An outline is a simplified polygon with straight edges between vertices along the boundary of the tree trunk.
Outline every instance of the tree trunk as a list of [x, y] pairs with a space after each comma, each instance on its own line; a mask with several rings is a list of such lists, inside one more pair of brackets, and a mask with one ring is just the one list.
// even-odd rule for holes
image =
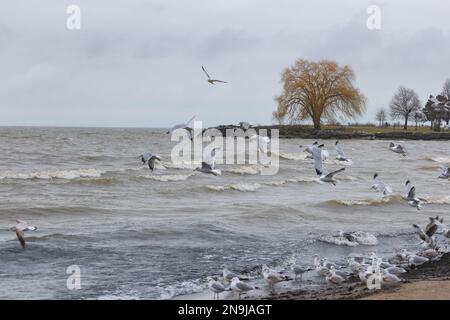
[[315, 119], [313, 119], [314, 129], [319, 130], [321, 129], [320, 118], [319, 120]]
[[404, 129], [407, 130], [408, 121], [409, 115], [406, 115], [405, 118]]

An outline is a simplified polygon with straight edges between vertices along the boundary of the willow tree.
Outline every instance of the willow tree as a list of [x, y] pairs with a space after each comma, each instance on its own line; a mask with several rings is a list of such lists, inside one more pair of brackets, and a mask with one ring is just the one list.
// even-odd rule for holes
[[365, 97], [353, 84], [355, 75], [349, 66], [339, 66], [335, 61], [322, 61], [316, 62], [299, 59], [290, 67], [285, 70], [282, 75], [283, 91], [281, 95], [276, 98], [278, 105], [277, 109], [273, 114], [274, 118], [279, 119], [288, 118], [289, 122], [299, 120], [312, 119], [315, 129], [320, 129], [322, 117], [330, 120], [334, 120], [338, 117], [350, 119], [362, 115], [365, 109]]

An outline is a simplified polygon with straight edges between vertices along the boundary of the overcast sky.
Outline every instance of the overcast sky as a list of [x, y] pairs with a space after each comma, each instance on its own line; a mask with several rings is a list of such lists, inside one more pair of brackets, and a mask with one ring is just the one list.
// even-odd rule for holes
[[[441, 0], [406, 0], [371, 2], [356, 0], [318, 0], [312, 1], [290, 0], [79, 0], [15, 0], [0, 2], [0, 125], [93, 126], [165, 127], [188, 120], [194, 114], [208, 126], [243, 121], [265, 124], [272, 122], [272, 113], [277, 106], [273, 98], [281, 92], [280, 73], [298, 58], [318, 60], [331, 59], [351, 66], [356, 73], [356, 84], [368, 98], [367, 113], [360, 121], [372, 121], [376, 110], [387, 105], [399, 84], [415, 89], [424, 102], [430, 93], [439, 92], [445, 79], [450, 77], [450, 4]], [[81, 7], [81, 30], [68, 30], [66, 7], [74, 3]], [[369, 30], [366, 26], [368, 4], [377, 4], [381, 9], [381, 30]], [[229, 84], [212, 87], [205, 80], [201, 64], [215, 77], [229, 81]]]

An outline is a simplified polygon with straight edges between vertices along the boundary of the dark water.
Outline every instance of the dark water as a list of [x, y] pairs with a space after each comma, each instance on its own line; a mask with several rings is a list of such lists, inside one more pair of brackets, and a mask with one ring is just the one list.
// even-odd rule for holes
[[[450, 194], [450, 181], [437, 179], [440, 166], [450, 162], [450, 142], [406, 141], [408, 156], [404, 158], [389, 151], [387, 141], [343, 141], [343, 147], [353, 162], [340, 177], [337, 187], [318, 183], [310, 160], [306, 160], [298, 145], [311, 142], [297, 139], [280, 141], [280, 171], [274, 176], [261, 176], [257, 165], [220, 165], [224, 175], [217, 177], [194, 173], [192, 164], [171, 164], [170, 155], [173, 144], [163, 130], [151, 129], [0, 128], [0, 288], [0, 298], [98, 299], [125, 298], [158, 299], [201, 291], [204, 287], [206, 276], [220, 273], [222, 263], [239, 272], [253, 274], [262, 263], [284, 266], [294, 262], [309, 263], [314, 252], [337, 258], [356, 251], [376, 251], [381, 254], [392, 252], [394, 247], [411, 246], [418, 242], [412, 234], [411, 223], [424, 224], [429, 215], [441, 215], [449, 220]], [[328, 238], [340, 230], [366, 232], [369, 245], [350, 247]], [[13, 232], [7, 231], [17, 217], [39, 227], [37, 232], [27, 232], [28, 248], [22, 250]], [[429, 201], [420, 212], [407, 205], [401, 198], [407, 177], [416, 185], [417, 194]], [[147, 150], [156, 151], [164, 159], [153, 175], [139, 163], [138, 155]], [[369, 190], [372, 176], [376, 170], [394, 190], [394, 194], [386, 198]], [[66, 268], [75, 264], [81, 268], [82, 290], [68, 290]], [[330, 169], [342, 166], [334, 160], [333, 141], [325, 141], [331, 157], [327, 164]], [[370, 243], [376, 235], [378, 242]]]

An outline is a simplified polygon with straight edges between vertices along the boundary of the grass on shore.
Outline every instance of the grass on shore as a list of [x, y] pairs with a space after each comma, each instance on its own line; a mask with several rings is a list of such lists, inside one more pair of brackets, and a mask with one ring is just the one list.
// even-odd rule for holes
[[390, 127], [368, 126], [350, 126], [328, 125], [322, 125], [321, 130], [332, 130], [349, 132], [362, 131], [369, 133], [377, 133], [400, 132], [416, 132], [425, 133], [444, 132], [448, 132], [448, 130], [443, 129], [440, 131], [433, 131], [430, 127], [426, 126], [420, 126], [416, 128], [415, 126], [409, 126], [406, 131], [402, 126], [398, 127], [388, 126]]

